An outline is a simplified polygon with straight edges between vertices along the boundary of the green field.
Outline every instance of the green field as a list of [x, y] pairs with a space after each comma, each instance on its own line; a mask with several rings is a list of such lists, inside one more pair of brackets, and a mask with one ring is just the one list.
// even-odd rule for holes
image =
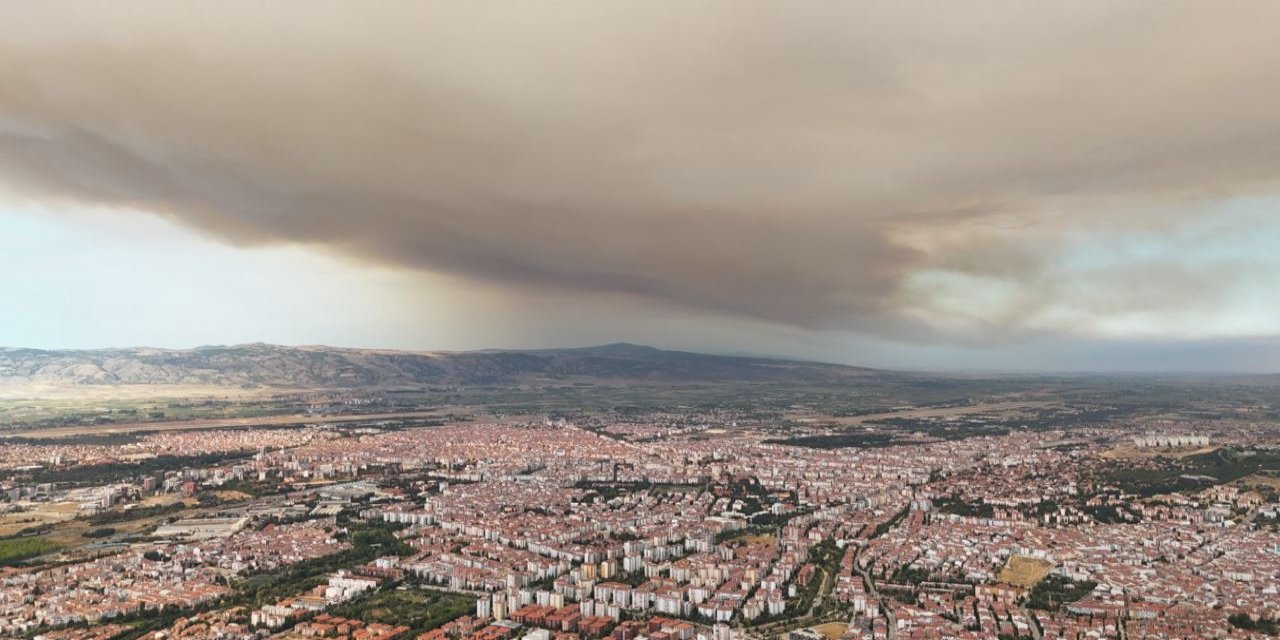
[[1096, 583], [1090, 581], [1076, 582], [1061, 576], [1051, 575], [1037, 583], [1030, 593], [1028, 599], [1028, 608], [1049, 611], [1055, 611], [1062, 606], [1079, 600], [1085, 597], [1096, 587]]
[[1144, 496], [1150, 496], [1177, 491], [1192, 491], [1213, 485], [1229, 483], [1255, 474], [1272, 475], [1280, 474], [1280, 454], [1271, 449], [1222, 449], [1178, 459], [1168, 459], [1158, 458], [1145, 463], [1150, 466], [1117, 469], [1107, 473], [1103, 479], [1107, 483], [1116, 485], [1123, 491]]
[[62, 546], [41, 537], [20, 537], [0, 540], [0, 566], [12, 566], [25, 560], [57, 551]]
[[415, 634], [436, 628], [472, 611], [475, 605], [475, 598], [459, 594], [411, 586], [385, 589], [335, 608], [331, 613], [340, 617], [358, 618], [367, 622], [379, 622], [387, 624], [410, 626]]

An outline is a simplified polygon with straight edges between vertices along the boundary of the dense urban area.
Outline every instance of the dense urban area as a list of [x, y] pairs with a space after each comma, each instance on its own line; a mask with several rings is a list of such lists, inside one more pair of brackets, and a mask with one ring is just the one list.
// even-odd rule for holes
[[[140, 410], [91, 409], [61, 420], [41, 415], [38, 430], [13, 422], [0, 450], [4, 479], [0, 520], [0, 635], [45, 640], [328, 638], [359, 640], [789, 640], [1263, 638], [1280, 633], [1280, 423], [1270, 406], [1227, 394], [1175, 408], [1105, 384], [1088, 401], [1041, 391], [859, 410], [836, 395], [708, 394], [725, 400], [675, 405], [658, 402], [510, 412], [481, 407], [405, 406], [403, 398], [381, 392], [278, 395], [251, 402], [203, 400]], [[289, 420], [239, 424], [157, 422], [201, 406]]]

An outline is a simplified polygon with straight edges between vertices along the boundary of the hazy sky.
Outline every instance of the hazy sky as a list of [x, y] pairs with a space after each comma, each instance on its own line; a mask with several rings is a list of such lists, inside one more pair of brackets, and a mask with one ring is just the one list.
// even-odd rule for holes
[[1039, 369], [1219, 369], [1280, 371], [1280, 42], [1276, 2], [754, 2], [747, 0], [479, 2], [6, 3], [0, 30], [0, 344], [43, 347], [172, 346], [260, 341], [424, 349], [572, 345], [625, 340], [684, 348], [800, 356], [889, 367]]

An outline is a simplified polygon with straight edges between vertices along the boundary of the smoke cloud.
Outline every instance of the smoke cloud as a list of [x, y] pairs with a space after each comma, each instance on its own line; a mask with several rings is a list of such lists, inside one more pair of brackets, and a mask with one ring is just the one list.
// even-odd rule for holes
[[1241, 317], [1241, 305], [1280, 274], [1270, 240], [1280, 240], [1274, 200], [1280, 168], [1280, 4], [1265, 2], [912, 3], [908, 2], [480, 2], [13, 3], [0, 27], [0, 181], [13, 196], [40, 202], [103, 205], [157, 214], [237, 245], [295, 244], [396, 268], [451, 274], [518, 290], [580, 295], [619, 294], [650, 304], [807, 329], [859, 332], [905, 340], [980, 343], [1022, 334], [1266, 334], [1280, 328]]

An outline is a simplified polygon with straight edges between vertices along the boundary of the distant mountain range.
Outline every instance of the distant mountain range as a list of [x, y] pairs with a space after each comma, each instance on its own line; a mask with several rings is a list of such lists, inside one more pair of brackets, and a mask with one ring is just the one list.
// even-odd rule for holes
[[320, 346], [292, 347], [263, 344], [203, 347], [181, 350], [142, 348], [91, 350], [45, 350], [0, 347], [0, 383], [16, 384], [29, 383], [77, 385], [190, 385], [322, 388], [400, 387], [430, 385], [509, 385], [566, 382], [721, 382], [838, 383], [871, 380], [882, 374], [873, 369], [808, 362], [701, 354], [620, 343], [594, 347], [536, 350], [492, 350], [461, 352], [416, 352], [336, 348]]

